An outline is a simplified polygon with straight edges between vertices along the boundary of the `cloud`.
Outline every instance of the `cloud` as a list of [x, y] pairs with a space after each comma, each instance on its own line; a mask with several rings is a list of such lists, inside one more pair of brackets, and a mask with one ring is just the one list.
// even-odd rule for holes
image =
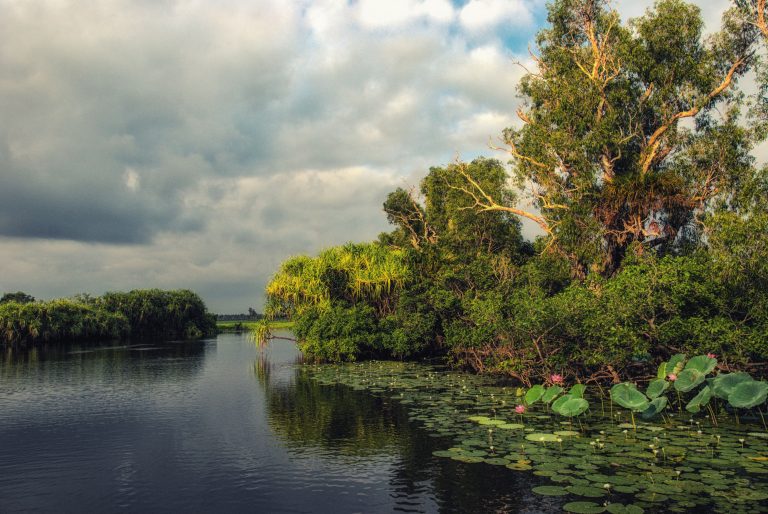
[[518, 26], [524, 26], [530, 24], [533, 20], [533, 14], [525, 1], [521, 0], [471, 0], [460, 10], [459, 17], [462, 26], [471, 31], [486, 31], [505, 24], [510, 24]]

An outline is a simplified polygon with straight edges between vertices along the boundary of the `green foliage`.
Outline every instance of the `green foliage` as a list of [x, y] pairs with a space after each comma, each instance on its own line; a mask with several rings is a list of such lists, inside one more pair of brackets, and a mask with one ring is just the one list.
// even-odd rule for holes
[[87, 302], [68, 299], [29, 303], [8, 302], [0, 305], [0, 327], [3, 342], [17, 344], [82, 340], [104, 340], [133, 337], [197, 338], [215, 333], [215, 317], [208, 313], [202, 300], [193, 292], [186, 290], [165, 291], [157, 290], [136, 290], [126, 293], [111, 292], [96, 298], [89, 297]]
[[634, 384], [624, 382], [614, 385], [610, 390], [610, 396], [612, 401], [617, 404], [634, 412], [644, 412], [649, 406], [648, 398], [644, 394], [637, 390]]
[[34, 297], [28, 294], [21, 291], [18, 291], [14, 293], [7, 293], [3, 294], [0, 298], [0, 304], [11, 302], [22, 303], [30, 303], [35, 301]]

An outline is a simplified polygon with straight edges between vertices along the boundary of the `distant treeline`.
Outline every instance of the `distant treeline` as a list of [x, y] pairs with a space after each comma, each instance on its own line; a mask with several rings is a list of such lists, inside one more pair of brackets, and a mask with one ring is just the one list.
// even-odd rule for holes
[[216, 317], [209, 313], [202, 299], [194, 292], [187, 290], [164, 291], [157, 289], [124, 292], [109, 292], [99, 297], [84, 295], [48, 301], [28, 301], [32, 297], [15, 299], [4, 298], [0, 305], [0, 342], [7, 344], [30, 344], [42, 342], [58, 342], [136, 338], [178, 338], [191, 339], [216, 334]]

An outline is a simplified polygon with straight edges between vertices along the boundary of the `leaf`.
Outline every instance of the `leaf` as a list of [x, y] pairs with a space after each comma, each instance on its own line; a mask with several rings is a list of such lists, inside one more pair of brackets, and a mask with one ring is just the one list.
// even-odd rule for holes
[[691, 413], [695, 413], [699, 412], [702, 407], [708, 404], [713, 394], [712, 388], [708, 385], [701, 389], [697, 395], [685, 406], [686, 410]]
[[563, 507], [563, 511], [579, 514], [596, 514], [601, 513], [606, 511], [605, 507], [593, 502], [577, 501], [566, 503]]
[[712, 381], [713, 392], [716, 397], [727, 400], [734, 388], [741, 383], [755, 380], [747, 373], [743, 372], [736, 372], [738, 373], [721, 374], [717, 375]]
[[584, 398], [583, 397], [586, 390], [586, 386], [583, 384], [574, 384], [570, 389], [568, 393], [570, 395], [574, 397]]
[[556, 412], [561, 415], [568, 417], [574, 417], [583, 414], [589, 407], [588, 401], [582, 398], [576, 398], [572, 397], [562, 404]]
[[727, 400], [731, 406], [737, 408], [751, 408], [760, 405], [765, 402], [768, 395], [768, 383], [761, 381], [753, 381], [747, 382], [743, 382], [737, 385], [732, 391]]
[[538, 384], [530, 388], [526, 393], [524, 397], [525, 402], [527, 405], [531, 405], [540, 400], [545, 392], [545, 389], [542, 385]]
[[674, 388], [681, 392], [688, 392], [704, 382], [705, 378], [704, 374], [695, 369], [685, 369], [678, 373], [674, 384]]
[[710, 373], [716, 368], [717, 364], [717, 360], [709, 357], [705, 355], [701, 355], [694, 357], [687, 362], [684, 369], [694, 369], [705, 375]]
[[559, 413], [559, 410], [562, 406], [565, 403], [569, 400], [574, 398], [575, 397], [569, 394], [565, 394], [567, 395], [562, 396], [553, 402], [551, 406], [551, 409], [555, 412]]
[[556, 385], [548, 388], [546, 390], [542, 396], [541, 401], [548, 404], [554, 400], [558, 395], [565, 390], [561, 387]]
[[646, 395], [651, 399], [657, 398], [659, 396], [669, 388], [670, 383], [662, 378], [657, 378], [649, 383], [648, 387], [646, 391]]
[[662, 362], [658, 367], [657, 376], [658, 379], [663, 379], [667, 377], [667, 373], [666, 370], [667, 364], [666, 362]]
[[647, 409], [649, 404], [648, 400], [645, 395], [637, 390], [633, 384], [624, 382], [613, 386], [610, 391], [610, 395], [613, 402], [621, 406], [636, 412], [641, 412]]
[[681, 354], [674, 354], [666, 364], [666, 371], [667, 375], [671, 373], [675, 374], [679, 372], [683, 369], [683, 364], [687, 355], [679, 353]]
[[668, 401], [667, 397], [663, 396], [654, 399], [650, 402], [648, 407], [642, 412], [643, 419], [651, 419], [656, 416], [666, 408]]

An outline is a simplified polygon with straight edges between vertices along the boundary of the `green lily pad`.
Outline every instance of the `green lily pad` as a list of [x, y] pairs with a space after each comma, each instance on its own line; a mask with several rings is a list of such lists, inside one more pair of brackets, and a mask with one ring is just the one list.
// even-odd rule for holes
[[531, 433], [526, 435], [526, 439], [530, 441], [539, 442], [556, 442], [558, 438], [555, 434], [547, 433]]
[[648, 407], [642, 412], [642, 417], [645, 419], [652, 419], [660, 413], [666, 408], [668, 401], [665, 396], [661, 396], [654, 399], [649, 403]]
[[570, 502], [564, 505], [563, 508], [564, 511], [573, 513], [578, 514], [597, 514], [605, 512], [606, 508], [603, 506], [593, 502], [578, 501], [576, 502]]
[[564, 496], [569, 494], [564, 487], [558, 486], [537, 486], [531, 490], [536, 494], [547, 496]]
[[604, 497], [607, 493], [606, 489], [585, 485], [573, 485], [566, 488], [571, 493], [581, 496], [593, 498]]
[[517, 430], [522, 429], [526, 426], [522, 424], [510, 423], [504, 423], [506, 424], [497, 425], [497, 428], [505, 430]]
[[617, 503], [612, 503], [606, 506], [607, 513], [616, 514], [643, 514], [644, 510], [643, 508], [633, 504], [625, 505]]

